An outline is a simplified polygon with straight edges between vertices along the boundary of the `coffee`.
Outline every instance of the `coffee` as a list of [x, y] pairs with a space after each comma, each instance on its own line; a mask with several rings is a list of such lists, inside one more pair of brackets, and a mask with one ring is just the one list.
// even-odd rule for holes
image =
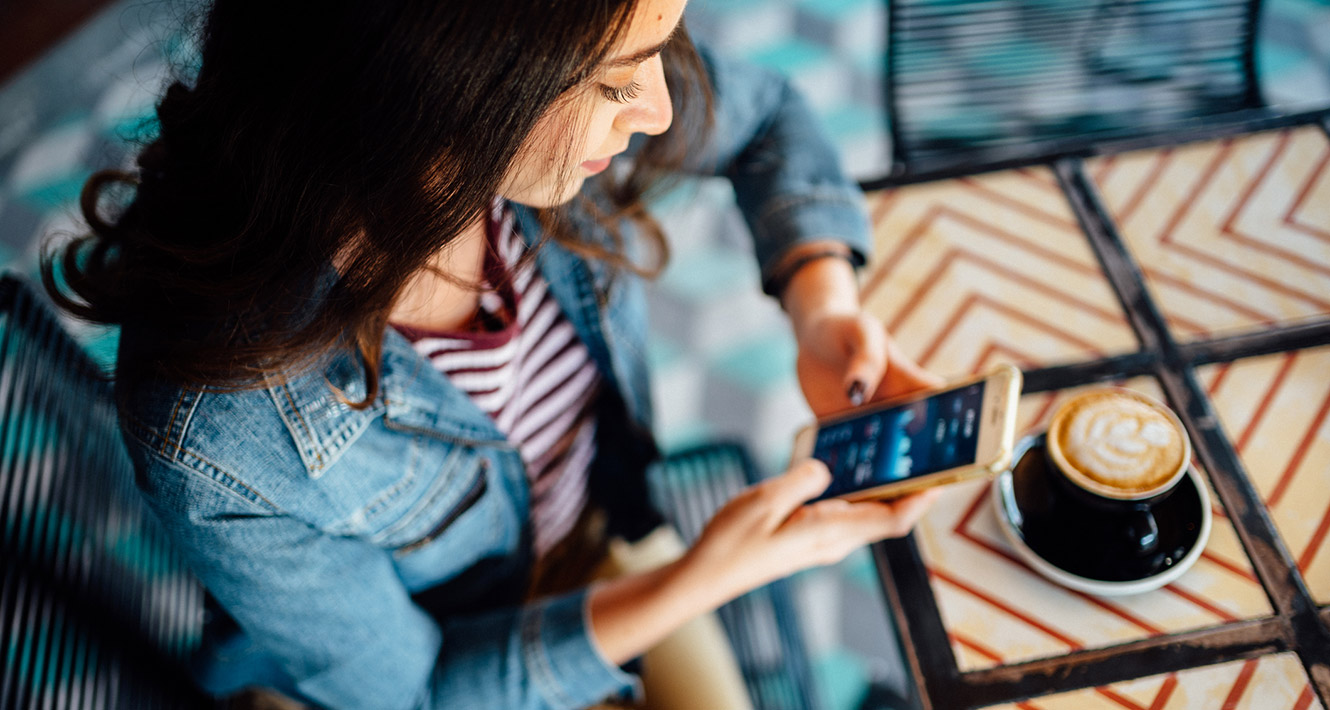
[[1177, 416], [1162, 403], [1134, 391], [1116, 388], [1102, 388], [1083, 393], [1062, 404], [1054, 415], [1047, 436], [1048, 453], [1065, 477], [1076, 485], [1092, 493], [1112, 499], [1129, 501], [1149, 498], [1169, 489], [1185, 472], [1190, 456], [1190, 443]]

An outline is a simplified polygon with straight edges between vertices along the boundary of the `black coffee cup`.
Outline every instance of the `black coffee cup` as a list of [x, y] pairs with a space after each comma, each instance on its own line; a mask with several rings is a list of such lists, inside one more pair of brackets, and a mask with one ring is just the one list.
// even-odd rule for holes
[[1179, 418], [1165, 404], [1133, 390], [1118, 388], [1098, 388], [1081, 393], [1063, 403], [1052, 417], [1044, 449], [1052, 479], [1060, 492], [1080, 503], [1122, 519], [1122, 525], [1116, 527], [1122, 543], [1141, 555], [1153, 554], [1158, 549], [1159, 529], [1151, 507], [1168, 497], [1188, 470], [1192, 448]]

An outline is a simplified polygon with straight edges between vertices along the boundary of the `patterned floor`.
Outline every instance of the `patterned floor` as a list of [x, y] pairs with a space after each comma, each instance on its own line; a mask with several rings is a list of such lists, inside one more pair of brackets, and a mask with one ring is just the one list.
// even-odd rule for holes
[[[1138, 345], [1049, 172], [1034, 169], [912, 187], [870, 197], [880, 248], [866, 282], [866, 303], [884, 316], [905, 348], [938, 373], [955, 375], [1001, 360], [1026, 365], [1066, 362], [1134, 350]], [[1320, 131], [1306, 129], [1233, 141], [1106, 158], [1087, 165], [1180, 341], [1330, 312], [1330, 149]], [[669, 449], [716, 437], [743, 440], [768, 472], [782, 468], [792, 432], [810, 418], [792, 379], [793, 347], [780, 310], [760, 295], [742, 224], [723, 185], [704, 184], [679, 191], [659, 205], [674, 244], [675, 261], [653, 290], [653, 359], [661, 438]], [[0, 264], [32, 275], [41, 236], [79, 231], [71, 209], [79, 186], [91, 170], [126, 162], [172, 64], [190, 53], [178, 29], [194, 2], [123, 0], [0, 89]], [[1009, 557], [977, 486], [949, 491], [922, 533], [956, 650], [971, 668], [1230, 618], [1267, 613], [1221, 514], [1205, 560], [1173, 587], [1120, 605], [1071, 595], [1054, 605], [1048, 632], [1005, 610], [1029, 616], [1017, 591], [1059, 593]], [[889, 162], [881, 87], [884, 5], [874, 0], [692, 0], [688, 16], [697, 36], [792, 75], [841, 148], [845, 165], [858, 177], [878, 176]], [[1330, 457], [1328, 353], [1304, 352], [1207, 367], [1202, 372], [1227, 429], [1320, 600], [1330, 601], [1330, 565], [1323, 550], [1330, 522], [1324, 503]], [[884, 707], [879, 688], [901, 692], [904, 675], [870, 561], [863, 553], [831, 571], [800, 576], [807, 628], [826, 708]], [[1306, 708], [1314, 705], [1295, 681], [1287, 703], [1252, 704], [1301, 670], [1276, 657], [1254, 664], [1212, 668], [1017, 707], [1215, 707]], [[1283, 105], [1324, 105], [1330, 97], [1330, 0], [1266, 1], [1259, 60], [1268, 101]], [[1233, 704], [1184, 691], [1217, 674], [1232, 679]], [[1023, 426], [1036, 427], [1055, 400], [1038, 394], [1022, 404]], [[80, 328], [93, 354], [109, 361], [114, 336]]]

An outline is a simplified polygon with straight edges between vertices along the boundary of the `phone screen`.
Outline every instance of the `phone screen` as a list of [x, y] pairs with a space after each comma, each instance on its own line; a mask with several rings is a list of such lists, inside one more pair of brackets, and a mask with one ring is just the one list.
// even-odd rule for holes
[[975, 463], [978, 440], [980, 415], [985, 385], [980, 383], [937, 393], [927, 398], [827, 424], [818, 431], [812, 455], [827, 464], [834, 480], [822, 497], [826, 498]]

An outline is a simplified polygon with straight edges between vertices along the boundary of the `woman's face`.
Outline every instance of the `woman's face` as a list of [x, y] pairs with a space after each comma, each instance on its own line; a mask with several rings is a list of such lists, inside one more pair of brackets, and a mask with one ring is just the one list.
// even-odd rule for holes
[[672, 109], [659, 54], [680, 23], [687, 0], [639, 0], [624, 35], [587, 80], [588, 84], [570, 89], [573, 95], [561, 100], [537, 122], [506, 175], [500, 191], [503, 198], [532, 207], [551, 207], [572, 200], [587, 178], [608, 168], [611, 158], [625, 150], [633, 133], [661, 134], [671, 125]]

